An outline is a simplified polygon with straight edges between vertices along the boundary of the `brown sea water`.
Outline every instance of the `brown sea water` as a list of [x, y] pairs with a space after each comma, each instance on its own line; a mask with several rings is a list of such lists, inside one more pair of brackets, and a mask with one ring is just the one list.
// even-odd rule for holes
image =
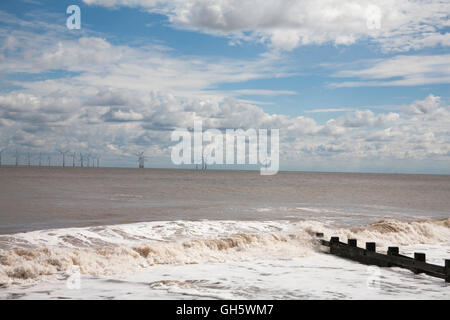
[[56, 168], [0, 167], [0, 234], [56, 228], [81, 227], [151, 221], [198, 220], [300, 220], [313, 219], [347, 225], [364, 224], [387, 218], [402, 220], [435, 219], [450, 217], [450, 175], [425, 175], [281, 172], [273, 176], [261, 176], [258, 171], [209, 170], [205, 172], [192, 170], [104, 168]]

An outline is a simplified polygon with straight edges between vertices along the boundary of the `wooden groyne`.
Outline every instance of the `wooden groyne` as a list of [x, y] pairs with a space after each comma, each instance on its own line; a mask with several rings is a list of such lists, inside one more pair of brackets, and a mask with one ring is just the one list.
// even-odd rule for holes
[[441, 266], [427, 263], [425, 253], [414, 253], [414, 257], [405, 256], [399, 253], [399, 247], [389, 247], [386, 255], [376, 252], [376, 242], [365, 242], [365, 248], [357, 247], [357, 239], [348, 239], [347, 243], [339, 241], [339, 237], [331, 237], [329, 241], [321, 239], [324, 235], [321, 233], [317, 233], [315, 237], [319, 238], [320, 244], [330, 248], [330, 253], [334, 255], [369, 265], [375, 265], [381, 267], [398, 267], [408, 269], [416, 273], [424, 273], [431, 276], [441, 278], [450, 283], [450, 259], [445, 259], [445, 265]]

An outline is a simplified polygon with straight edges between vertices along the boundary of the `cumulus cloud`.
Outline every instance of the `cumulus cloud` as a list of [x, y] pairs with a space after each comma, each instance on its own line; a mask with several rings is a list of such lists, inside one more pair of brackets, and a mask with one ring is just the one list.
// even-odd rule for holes
[[131, 110], [123, 110], [119, 109], [115, 110], [111, 109], [101, 117], [107, 122], [127, 122], [138, 121], [143, 120], [143, 115], [139, 113], [135, 112]]
[[354, 114], [347, 116], [343, 122], [343, 125], [347, 127], [358, 127], [371, 126], [384, 127], [390, 124], [394, 124], [400, 118], [399, 114], [395, 113], [381, 114], [375, 115], [372, 111], [368, 110], [358, 111], [354, 112]]
[[435, 96], [431, 94], [426, 99], [414, 102], [411, 106], [404, 108], [404, 112], [411, 115], [415, 115], [430, 114], [434, 113], [439, 109], [440, 103], [440, 97]]
[[[1, 118], [10, 121], [9, 126], [1, 127], [2, 136], [0, 142], [34, 150], [45, 150], [46, 147], [63, 146], [72, 150], [87, 150], [118, 155], [131, 154], [141, 149], [151, 150], [152, 154], [168, 155], [170, 146], [170, 131], [177, 127], [191, 128], [195, 120], [203, 120], [204, 128], [224, 129], [229, 128], [279, 128], [280, 132], [282, 157], [288, 159], [352, 159], [397, 158], [425, 159], [432, 157], [448, 158], [450, 137], [448, 131], [450, 108], [440, 102], [439, 97], [431, 95], [404, 108], [403, 113], [375, 113], [370, 110], [355, 110], [321, 124], [311, 118], [303, 116], [291, 117], [264, 112], [260, 107], [231, 98], [214, 101], [200, 98], [185, 98], [165, 92], [141, 92], [138, 97], [124, 89], [110, 88], [106, 91], [100, 91], [84, 97], [77, 97], [79, 108], [69, 108], [59, 115], [51, 112], [49, 106], [68, 103], [61, 97], [51, 98], [14, 92], [0, 95], [0, 110]], [[100, 97], [107, 97], [103, 102], [120, 101], [124, 106], [102, 106], [102, 102], [91, 106], [91, 102]], [[19, 107], [24, 103], [33, 103], [33, 108], [27, 109]], [[438, 119], [430, 117], [437, 113], [441, 115]], [[10, 116], [14, 109], [17, 117]]]

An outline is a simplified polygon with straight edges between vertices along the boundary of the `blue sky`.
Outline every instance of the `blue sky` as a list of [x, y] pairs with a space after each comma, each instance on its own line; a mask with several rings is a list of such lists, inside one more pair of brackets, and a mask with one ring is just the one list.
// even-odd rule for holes
[[[85, 0], [81, 1], [4, 0], [0, 4], [0, 69], [0, 149], [7, 148], [5, 159], [11, 163], [14, 151], [53, 154], [56, 148], [101, 155], [106, 166], [135, 166], [134, 153], [145, 150], [150, 167], [171, 167], [168, 129], [187, 126], [199, 117], [212, 126], [240, 128], [281, 127], [282, 147], [281, 169], [297, 170], [450, 173], [450, 141], [448, 128], [450, 67], [449, 4], [438, 2], [386, 1], [280, 1], [232, 0], [219, 2], [198, 0], [178, 1]], [[66, 8], [74, 3], [81, 8], [81, 30], [68, 30], [65, 26], [67, 17]]]

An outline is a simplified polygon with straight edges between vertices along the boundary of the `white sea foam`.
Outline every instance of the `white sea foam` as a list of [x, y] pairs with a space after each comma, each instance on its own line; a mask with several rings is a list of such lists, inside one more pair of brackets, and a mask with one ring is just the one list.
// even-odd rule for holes
[[50, 277], [63, 274], [73, 266], [79, 266], [81, 273], [89, 275], [118, 275], [129, 274], [155, 265], [174, 264], [179, 265], [218, 262], [245, 261], [263, 259], [290, 259], [314, 255], [318, 248], [314, 234], [322, 231], [326, 238], [339, 235], [344, 241], [348, 238], [356, 238], [360, 241], [376, 241], [381, 248], [391, 245], [431, 244], [446, 243], [450, 238], [450, 219], [436, 221], [401, 222], [396, 220], [385, 220], [362, 227], [336, 229], [315, 221], [290, 222], [286, 221], [186, 221], [138, 223], [123, 225], [62, 229], [39, 231], [0, 236], [0, 283], [6, 284], [35, 282]]
[[[450, 299], [450, 287], [440, 279], [398, 268], [379, 268], [380, 281], [379, 288], [366, 285], [371, 271], [367, 266], [326, 254], [314, 254], [306, 257], [287, 259], [258, 259], [247, 261], [231, 261], [219, 263], [172, 265], [158, 265], [142, 270], [130, 275], [97, 277], [88, 275], [81, 275], [80, 287], [75, 289], [68, 288], [65, 281], [56, 279], [39, 283], [33, 286], [13, 286], [0, 290], [0, 299], [434, 299]], [[440, 264], [443, 251], [441, 245], [426, 245], [427, 259]], [[411, 252], [424, 249], [419, 246], [404, 247]]]

